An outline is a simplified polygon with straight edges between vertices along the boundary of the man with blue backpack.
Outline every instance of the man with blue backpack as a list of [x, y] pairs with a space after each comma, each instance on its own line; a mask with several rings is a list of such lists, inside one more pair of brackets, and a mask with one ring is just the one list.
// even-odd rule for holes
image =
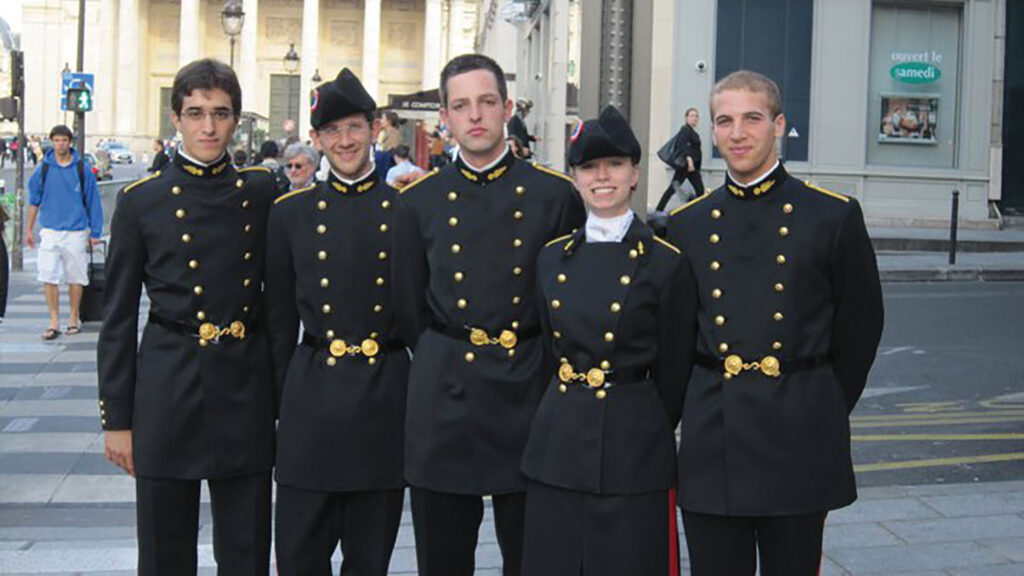
[[73, 133], [66, 125], [57, 125], [50, 132], [49, 137], [53, 145], [33, 174], [29, 182], [29, 205], [26, 216], [26, 245], [30, 248], [37, 246], [33, 231], [37, 218], [40, 225], [38, 258], [38, 281], [43, 282], [49, 315], [49, 326], [42, 336], [43, 340], [54, 340], [60, 335], [59, 314], [59, 284], [63, 281], [68, 284], [70, 309], [66, 331], [68, 335], [79, 334], [81, 327], [79, 312], [84, 286], [89, 284], [88, 273], [87, 244], [99, 244], [103, 225], [103, 216], [96, 178], [86, 160], [72, 147]]

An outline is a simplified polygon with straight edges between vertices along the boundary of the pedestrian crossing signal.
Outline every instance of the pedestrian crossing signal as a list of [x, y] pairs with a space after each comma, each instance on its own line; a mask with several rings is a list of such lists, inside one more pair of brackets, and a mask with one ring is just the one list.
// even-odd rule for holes
[[75, 112], [87, 112], [93, 110], [93, 103], [91, 93], [88, 89], [80, 88], [72, 88], [67, 91], [66, 109]]

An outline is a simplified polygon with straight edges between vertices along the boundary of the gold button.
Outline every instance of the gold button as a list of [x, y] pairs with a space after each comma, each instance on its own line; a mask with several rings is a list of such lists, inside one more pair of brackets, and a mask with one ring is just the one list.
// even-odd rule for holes
[[597, 399], [601, 400], [605, 399], [607, 395], [606, 391], [602, 389], [603, 390], [599, 390], [594, 394]]
[[714, 321], [717, 326], [723, 326], [726, 322], [725, 316], [719, 315], [715, 317]]
[[718, 219], [720, 218], [722, 214], [721, 210], [717, 209], [713, 209], [711, 213], [711, 217], [714, 219]]
[[779, 254], [776, 259], [776, 260], [779, 265], [783, 265], [786, 263], [786, 259], [785, 255]]
[[716, 288], [712, 290], [711, 295], [713, 299], [719, 299], [722, 297], [723, 293], [721, 289]]
[[559, 309], [561, 305], [560, 301], [556, 299], [553, 299], [550, 304], [553, 309]]
[[718, 271], [721, 267], [721, 266], [720, 262], [716, 261], [712, 261], [710, 264], [710, 269], [713, 271]]
[[170, 192], [174, 195], [180, 195], [182, 190], [179, 186], [173, 186]]
[[326, 339], [334, 339], [335, 335], [335, 334], [334, 330], [330, 330], [330, 329], [325, 332]]
[[567, 386], [563, 383], [564, 384], [559, 384], [558, 389], [560, 393], [565, 394], [568, 390]]
[[377, 359], [373, 357], [369, 358], [368, 357], [367, 361], [369, 365], [375, 365], [377, 361]]
[[182, 233], [181, 239], [183, 243], [190, 243], [192, 239], [191, 235], [187, 233], [183, 234]]
[[328, 288], [330, 283], [329, 279], [327, 277], [323, 277], [320, 281], [320, 286], [323, 288]]
[[325, 200], [322, 200], [318, 201], [317, 206], [318, 210], [322, 211], [326, 210], [326, 209], [328, 205], [326, 201]]
[[326, 303], [322, 305], [322, 312], [325, 314], [329, 314], [331, 311], [331, 305]]
[[775, 291], [780, 293], [784, 291], [785, 287], [782, 283], [776, 283], [774, 286]]
[[619, 313], [621, 310], [621, 306], [619, 302], [612, 302], [610, 305], [610, 311], [613, 313]]
[[246, 224], [244, 228], [244, 232], [247, 234], [251, 232], [251, 225], [247, 224]]
[[245, 261], [249, 261], [250, 260], [252, 256], [251, 252], [246, 252], [245, 254], [244, 252], [243, 258]]
[[323, 224], [319, 224], [316, 228], [317, 233], [322, 235], [323, 234], [327, 231], [327, 227]]
[[778, 350], [782, 349], [783, 346], [781, 342], [777, 341], [774, 341], [772, 345], [773, 350]]
[[385, 251], [380, 251], [378, 254], [378, 259], [381, 260], [385, 260], [387, 257], [387, 252]]
[[201, 295], [203, 292], [203, 288], [201, 285], [198, 285], [194, 286], [193, 291], [195, 295]]
[[319, 250], [317, 254], [318, 259], [322, 261], [326, 260], [328, 256], [327, 252], [323, 250]]
[[519, 321], [513, 321], [511, 324], [511, 326], [513, 330], [517, 330], [518, 329], [520, 324]]
[[523, 243], [521, 239], [517, 238], [513, 240], [513, 245], [516, 249], [517, 248], [521, 247]]
[[236, 186], [236, 188], [242, 188], [244, 185], [244, 181], [240, 179], [238, 179], [235, 184]]
[[200, 310], [201, 311], [197, 311], [196, 316], [197, 319], [202, 321], [206, 319], [206, 316], [204, 311]]
[[376, 304], [373, 309], [374, 313], [378, 313], [382, 312], [383, 308], [384, 307], [380, 304]]
[[515, 266], [512, 271], [514, 275], [521, 275], [523, 270], [522, 269], [521, 267]]
[[468, 304], [466, 299], [462, 298], [458, 299], [456, 304], [459, 309], [464, 309], [466, 308]]
[[793, 212], [793, 205], [789, 203], [786, 203], [783, 207], [783, 212], [787, 214], [789, 214]]
[[463, 272], [457, 272], [454, 274], [454, 278], [455, 282], [462, 282], [464, 278], [464, 276]]
[[712, 244], [716, 244], [719, 243], [720, 239], [719, 235], [714, 233], [710, 235], [709, 239]]
[[631, 281], [631, 278], [627, 275], [622, 275], [620, 278], [620, 284], [625, 285], [629, 285]]
[[773, 314], [773, 319], [776, 321], [782, 321], [784, 317], [782, 313], [781, 312], [777, 312]]
[[194, 259], [191, 259], [188, 264], [189, 268], [194, 270], [198, 269], [199, 265], [198, 261]]
[[388, 229], [388, 228], [387, 224], [382, 223], [379, 227], [380, 232], [382, 233], [386, 233]]
[[447, 196], [448, 200], [450, 201], [454, 201], [458, 198], [458, 194], [454, 191], [450, 191]]
[[786, 237], [789, 235], [789, 231], [788, 227], [782, 226], [784, 227], [780, 227], [778, 232], [781, 237]]
[[563, 336], [562, 335], [560, 331], [555, 330], [554, 332], [553, 330], [553, 336], [555, 339], [559, 339]]
[[561, 365], [562, 364], [566, 364], [568, 363], [568, 359], [565, 357], [560, 357], [559, 361]]
[[512, 299], [512, 304], [515, 305], [519, 305], [521, 302], [521, 297], [519, 296], [514, 296]]
[[243, 281], [243, 286], [245, 287], [249, 287], [251, 283], [251, 281], [249, 278], [245, 278]]
[[466, 362], [473, 362], [475, 359], [475, 354], [472, 352], [466, 352], [464, 357]]
[[516, 210], [513, 215], [515, 220], [516, 219], [518, 220], [523, 218], [523, 212], [519, 210]]
[[525, 188], [522, 186], [517, 186], [515, 189], [516, 194], [522, 196], [525, 192]]
[[241, 207], [244, 209], [248, 208], [249, 204], [250, 206], [250, 201], [247, 199], [246, 199], [241, 203]]
[[455, 227], [457, 226], [459, 222], [458, 218], [453, 216], [454, 217], [450, 217], [448, 222], [450, 227]]
[[205, 347], [209, 345], [209, 343], [207, 340], [201, 339], [199, 340], [199, 344], [201, 347]]
[[337, 362], [337, 360], [335, 357], [331, 356], [326, 359], [326, 364], [329, 366], [335, 366]]
[[557, 282], [560, 283], [564, 283], [567, 281], [567, 277], [564, 273], [559, 273], [556, 278]]
[[638, 258], [639, 254], [637, 250], [635, 249], [630, 249], [628, 254], [630, 258], [630, 259], [634, 259]]
[[452, 244], [451, 247], [451, 252], [454, 254], [459, 254], [461, 251], [461, 246], [458, 244]]
[[611, 332], [606, 332], [604, 335], [604, 340], [607, 342], [613, 342], [614, 340], [614, 334]]
[[719, 352], [724, 354], [724, 353], [728, 352], [729, 348], [728, 344], [723, 342], [718, 345], [718, 350]]
[[506, 350], [509, 357], [514, 357], [515, 355], [515, 350], [514, 348]]
[[176, 210], [175, 214], [176, 218], [181, 219], [183, 219], [186, 215], [186, 211], [180, 208]]
[[375, 281], [376, 285], [379, 286], [383, 286], [385, 283], [385, 279], [382, 277], [377, 277]]
[[603, 370], [607, 371], [611, 369], [611, 363], [607, 360], [602, 360], [600, 363], [600, 368]]
[[249, 313], [250, 309], [251, 308], [247, 305], [245, 306], [243, 306], [243, 312], [245, 313]]

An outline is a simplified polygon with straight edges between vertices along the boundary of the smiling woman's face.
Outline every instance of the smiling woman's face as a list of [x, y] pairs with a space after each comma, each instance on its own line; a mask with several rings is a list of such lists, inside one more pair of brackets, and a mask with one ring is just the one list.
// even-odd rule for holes
[[588, 210], [597, 216], [604, 218], [619, 216], [627, 212], [632, 191], [637, 185], [639, 178], [639, 171], [630, 158], [616, 156], [597, 158], [583, 163], [573, 168], [574, 181]]

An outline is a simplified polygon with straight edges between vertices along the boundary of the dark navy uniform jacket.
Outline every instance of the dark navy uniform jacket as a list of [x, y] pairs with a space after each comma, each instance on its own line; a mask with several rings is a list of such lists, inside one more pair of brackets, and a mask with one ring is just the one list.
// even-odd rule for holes
[[[528, 477], [551, 485], [596, 494], [615, 495], [666, 491], [676, 485], [675, 432], [681, 413], [686, 382], [691, 371], [696, 333], [696, 285], [687, 259], [675, 247], [656, 237], [647, 225], [635, 217], [622, 241], [587, 243], [584, 229], [554, 241], [539, 254], [538, 272], [545, 340], [560, 365], [551, 367], [547, 389], [535, 416], [522, 467]], [[593, 370], [599, 371], [604, 384], [584, 379]], [[581, 376], [567, 378], [566, 369]]]
[[[850, 454], [849, 415], [863, 391], [879, 343], [883, 322], [883, 305], [875, 256], [858, 203], [854, 199], [806, 184], [788, 175], [781, 165], [755, 186], [741, 187], [730, 179], [719, 189], [677, 209], [669, 220], [669, 239], [688, 256], [699, 286], [699, 336], [697, 350], [705, 365], [696, 367], [686, 393], [679, 458], [679, 503], [687, 511], [724, 515], [791, 515], [835, 509], [851, 503], [857, 496]], [[726, 370], [727, 358], [736, 375]]]
[[[99, 398], [103, 430], [132, 430], [135, 469], [140, 477], [187, 479], [218, 478], [267, 471], [272, 467], [274, 451], [274, 403], [272, 375], [262, 311], [263, 270], [267, 215], [275, 192], [270, 172], [263, 168], [234, 169], [226, 157], [211, 166], [196, 165], [179, 153], [162, 171], [125, 188], [119, 196], [111, 227], [103, 324], [98, 341]], [[139, 302], [143, 287], [150, 301], [150, 318], [138, 343]]]
[[[520, 471], [522, 454], [533, 413], [551, 374], [541, 341], [536, 296], [536, 256], [546, 242], [583, 224], [583, 206], [567, 177], [507, 155], [485, 172], [475, 172], [460, 160], [404, 189], [399, 196], [392, 263], [395, 304], [403, 339], [415, 346], [410, 378], [406, 433], [406, 478], [412, 485], [441, 492], [471, 494], [511, 493], [525, 490], [525, 479]], [[498, 339], [503, 330], [520, 336], [510, 349], [496, 343], [476, 345], [451, 330], [483, 329], [490, 339]]]
[[[390, 296], [390, 249], [396, 191], [381, 181], [375, 171], [359, 182], [343, 183], [332, 174], [328, 181], [281, 196], [275, 203], [270, 214], [267, 255], [267, 317], [280, 410], [276, 474], [279, 483], [310, 490], [341, 491], [390, 489], [403, 487], [403, 433], [409, 358], [404, 346], [398, 344]], [[300, 321], [303, 331], [321, 341], [297, 345]]]

